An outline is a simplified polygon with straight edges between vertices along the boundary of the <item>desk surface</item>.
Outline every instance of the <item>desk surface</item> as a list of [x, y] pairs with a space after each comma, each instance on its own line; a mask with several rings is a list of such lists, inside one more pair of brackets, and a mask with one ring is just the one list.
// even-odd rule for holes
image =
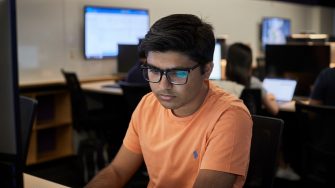
[[[294, 100], [291, 101], [286, 103], [279, 104], [279, 109], [280, 111], [289, 112], [295, 112], [295, 105], [296, 101]], [[307, 99], [305, 100], [299, 100], [302, 102], [307, 104], [310, 102]]]
[[279, 106], [279, 110], [281, 111], [290, 112], [295, 112], [295, 101], [289, 101], [291, 102], [282, 103], [277, 106]]
[[37, 188], [41, 187], [46, 188], [69, 188], [63, 185], [52, 182], [44, 179], [40, 178], [27, 174], [23, 174], [24, 182], [24, 188]]
[[105, 85], [111, 85], [117, 83], [114, 81], [98, 81], [96, 82], [82, 83], [81, 86], [83, 90], [88, 91], [101, 93], [105, 94], [122, 95], [123, 95], [122, 89], [121, 88], [103, 87]]
[[[65, 85], [65, 81], [62, 77], [61, 79], [55, 79], [46, 81], [40, 80], [28, 81], [23, 81], [19, 83], [20, 88], [24, 88], [39, 87], [43, 87], [57, 85]], [[121, 78], [122, 77], [110, 75], [112, 76], [104, 76], [98, 77], [86, 78], [80, 79], [80, 82], [83, 83], [95, 82], [106, 81], [111, 81], [120, 80]]]
[[[105, 94], [122, 95], [123, 93], [121, 88], [115, 88], [107, 87], [103, 87], [104, 85], [108, 85], [115, 84], [115, 81], [110, 81], [99, 81], [86, 83], [82, 83], [81, 86], [83, 90], [88, 91], [96, 92]], [[293, 101], [285, 103], [280, 104], [279, 106], [279, 110], [282, 111], [291, 112], [295, 112], [295, 102], [293, 99]], [[305, 102], [307, 102], [306, 100]]]

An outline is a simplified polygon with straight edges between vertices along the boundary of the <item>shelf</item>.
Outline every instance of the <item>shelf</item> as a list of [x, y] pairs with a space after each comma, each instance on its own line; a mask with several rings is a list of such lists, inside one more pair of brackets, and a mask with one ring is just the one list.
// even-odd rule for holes
[[72, 155], [74, 154], [73, 143], [73, 135], [71, 111], [70, 95], [65, 88], [56, 88], [42, 87], [40, 88], [31, 88], [31, 91], [26, 91], [20, 94], [36, 99], [38, 102], [36, 118], [33, 127], [30, 141], [27, 161], [27, 165], [36, 164]]
[[52, 128], [64, 126], [72, 126], [71, 123], [72, 122], [66, 121], [46, 121], [44, 122], [40, 122], [33, 127], [33, 130], [40, 130]]

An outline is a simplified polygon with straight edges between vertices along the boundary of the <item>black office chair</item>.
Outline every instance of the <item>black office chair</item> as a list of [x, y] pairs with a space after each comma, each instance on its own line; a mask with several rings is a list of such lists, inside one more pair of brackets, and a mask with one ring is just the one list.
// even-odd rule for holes
[[262, 103], [261, 90], [259, 89], [248, 88], [244, 88], [240, 96], [240, 99], [242, 99], [244, 103], [250, 112], [251, 114], [260, 115], [262, 110]]
[[79, 131], [92, 131], [100, 137], [105, 135], [106, 131], [113, 130], [117, 128], [116, 124], [121, 123], [122, 119], [118, 115], [120, 114], [113, 114], [103, 108], [98, 108], [90, 109], [88, 105], [86, 93], [82, 89], [79, 81], [75, 72], [69, 72], [62, 70], [62, 74], [64, 75], [66, 82], [67, 87], [70, 93], [71, 98], [72, 116], [73, 126], [75, 130]]
[[[122, 89], [123, 93], [123, 95], [127, 104], [128, 114], [128, 121], [130, 121], [131, 116], [136, 107], [144, 95], [150, 92], [152, 92], [148, 83], [134, 83], [123, 81], [119, 81], [118, 83]], [[138, 174], [146, 174], [147, 172], [144, 162], [139, 170], [140, 173]], [[149, 177], [145, 176], [143, 177], [146, 179]]]
[[129, 118], [135, 109], [137, 105], [145, 94], [149, 93], [151, 90], [149, 84], [145, 83], [146, 84], [140, 83], [132, 83], [124, 81], [122, 81], [118, 82], [123, 91], [123, 94], [125, 98], [128, 108], [128, 112]]
[[23, 164], [26, 164], [27, 157], [28, 153], [30, 140], [33, 124], [35, 118], [36, 112], [37, 101], [34, 99], [23, 96], [20, 96], [20, 118], [21, 124], [20, 122], [21, 127], [22, 147], [22, 158]]
[[252, 115], [253, 123], [253, 132], [251, 144], [250, 156], [250, 160], [248, 172], [246, 181], [244, 187], [247, 188], [271, 188], [273, 185], [274, 178], [277, 166], [277, 160], [279, 149], [282, 131], [283, 129], [284, 121], [280, 119], [256, 115]]
[[[127, 128], [127, 124], [125, 119], [122, 115], [113, 113], [102, 108], [89, 109], [86, 96], [77, 77], [76, 73], [63, 70], [60, 70], [65, 78], [67, 87], [70, 93], [73, 126], [76, 131], [88, 133], [88, 138], [80, 141], [78, 154], [83, 160], [85, 170], [84, 175], [84, 181], [87, 182], [95, 175], [95, 166], [101, 169], [107, 164], [106, 160], [111, 161], [120, 147]], [[108, 148], [107, 152], [109, 155], [107, 160], [103, 157], [104, 148]], [[95, 155], [97, 155], [97, 160], [95, 163]]]
[[300, 136], [301, 140], [302, 152], [301, 176], [303, 184], [307, 186], [320, 187], [335, 187], [334, 176], [335, 178], [335, 107], [331, 106], [314, 105], [310, 105], [297, 101], [295, 106], [296, 108], [296, 114], [301, 134]]

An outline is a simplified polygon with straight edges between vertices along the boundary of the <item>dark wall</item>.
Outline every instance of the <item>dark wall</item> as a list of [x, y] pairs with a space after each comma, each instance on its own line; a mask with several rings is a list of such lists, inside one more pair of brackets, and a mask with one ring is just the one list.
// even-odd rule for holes
[[335, 1], [331, 0], [274, 0], [277, 1], [282, 1], [284, 2], [295, 3], [308, 5], [315, 6], [322, 6], [331, 7], [335, 8]]

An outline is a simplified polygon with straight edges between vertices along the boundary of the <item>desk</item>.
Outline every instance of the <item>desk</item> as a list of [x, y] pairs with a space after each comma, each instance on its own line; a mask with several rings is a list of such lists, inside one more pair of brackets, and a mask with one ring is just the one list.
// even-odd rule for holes
[[[25, 89], [33, 87], [33, 88], [40, 87], [60, 86], [65, 86], [65, 82], [63, 78], [54, 78], [56, 79], [46, 80], [48, 81], [42, 80], [20, 80], [19, 87], [20, 85], [20, 89]], [[96, 82], [101, 81], [120, 80], [124, 77], [117, 75], [105, 75], [107, 76], [92, 77], [80, 78], [80, 82], [83, 83]]]
[[[294, 100], [291, 101], [286, 103], [279, 104], [279, 109], [280, 111], [289, 112], [295, 112], [295, 105], [296, 101]], [[309, 100], [299, 100], [302, 102], [308, 104], [309, 102]]]
[[[108, 80], [110, 81], [101, 81], [85, 83], [82, 83], [81, 86], [83, 90], [88, 91], [104, 94], [123, 95], [122, 89], [120, 88], [113, 88], [103, 87], [103, 85], [114, 84], [115, 84], [115, 81], [114, 81]], [[290, 102], [284, 103], [279, 105], [279, 109], [280, 111], [291, 112], [295, 112], [295, 101], [293, 100]]]
[[291, 112], [295, 112], [295, 102], [297, 101], [292, 100], [292, 101], [285, 103], [279, 104], [279, 109], [280, 111]]
[[122, 89], [120, 88], [102, 87], [105, 85], [110, 85], [115, 84], [115, 81], [111, 80], [107, 81], [101, 81], [85, 83], [82, 83], [81, 86], [83, 90], [88, 91], [95, 92], [103, 94], [124, 95], [123, 94]]
[[50, 181], [40, 178], [27, 174], [23, 174], [24, 184], [24, 188], [69, 188], [67, 187]]

